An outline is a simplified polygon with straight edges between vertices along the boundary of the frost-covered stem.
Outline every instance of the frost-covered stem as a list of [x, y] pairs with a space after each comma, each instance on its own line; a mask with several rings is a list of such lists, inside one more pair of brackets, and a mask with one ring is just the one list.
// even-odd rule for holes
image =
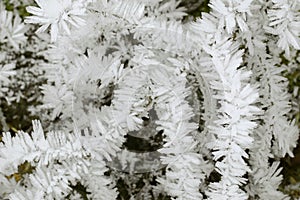
[[[16, 186], [12, 181], [7, 185], [7, 181], [1, 179], [0, 185], [12, 186], [6, 190], [9, 192], [0, 195], [14, 199], [65, 199], [72, 191], [71, 185], [75, 186], [79, 182], [86, 186], [88, 190], [92, 192], [93, 195], [102, 193], [103, 199], [115, 199], [117, 192], [111, 187], [107, 187], [113, 184], [109, 177], [105, 177], [103, 173], [107, 170], [103, 159], [103, 155], [97, 156], [96, 152], [87, 150], [82, 143], [78, 131], [71, 134], [62, 132], [48, 132], [45, 137], [41, 124], [37, 121], [33, 121], [33, 131], [30, 135], [20, 131], [15, 137], [11, 137], [11, 133], [5, 133], [3, 139], [3, 143], [0, 144], [0, 167], [1, 175], [9, 176], [18, 172], [18, 166], [27, 161], [33, 169], [33, 173], [24, 175], [23, 179]], [[97, 176], [97, 180], [91, 179], [91, 175]], [[92, 180], [95, 185], [90, 185]]]
[[217, 114], [218, 119], [215, 121], [215, 125], [210, 127], [210, 131], [216, 136], [216, 140], [212, 145], [213, 155], [216, 162], [216, 169], [222, 176], [221, 181], [217, 183], [210, 183], [210, 189], [207, 193], [210, 199], [216, 199], [220, 198], [231, 199], [248, 199], [247, 194], [238, 187], [246, 183], [247, 179], [242, 177], [251, 170], [244, 159], [249, 157], [245, 150], [251, 147], [253, 140], [251, 136], [253, 128], [257, 125], [252, 120], [257, 112], [259, 111], [257, 107], [252, 105], [256, 100], [258, 96], [257, 90], [249, 84], [249, 78], [250, 72], [239, 69], [238, 68], [242, 62], [242, 51], [238, 50], [236, 44], [226, 38], [222, 41], [217, 43], [207, 50], [211, 57], [213, 65], [221, 79], [215, 82], [211, 82], [211, 87], [217, 91], [217, 94], [214, 96], [218, 101], [220, 107]]
[[276, 36], [278, 36], [278, 40], [277, 45], [280, 49], [285, 51], [285, 55], [290, 58], [290, 50], [294, 48], [295, 49], [300, 50], [300, 42], [299, 38], [300, 34], [300, 15], [299, 11], [300, 7], [300, 3], [299, 0], [272, 0], [271, 8], [267, 10], [267, 16], [269, 20], [269, 24], [265, 28], [266, 31]]
[[[297, 130], [295, 126], [288, 121], [287, 115], [290, 110], [290, 104], [289, 102], [290, 96], [287, 91], [287, 80], [282, 76], [282, 72], [286, 69], [280, 65], [280, 55], [281, 51], [277, 48], [274, 42], [275, 38], [265, 32], [271, 30], [269, 25], [274, 26], [274, 23], [269, 24], [268, 19], [270, 13], [281, 12], [280, 9], [276, 11], [274, 10], [271, 11], [267, 9], [272, 6], [272, 2], [264, 3], [256, 1], [250, 12], [257, 14], [248, 17], [249, 31], [241, 33], [239, 39], [246, 47], [248, 51], [245, 55], [245, 61], [248, 69], [252, 71], [251, 82], [256, 84], [259, 79], [260, 84], [259, 91], [259, 106], [263, 111], [259, 117], [258, 126], [253, 133], [254, 142], [250, 150], [250, 158], [249, 160], [252, 170], [249, 174], [249, 184], [247, 188], [248, 193], [253, 197], [257, 195], [262, 199], [282, 199], [286, 196], [277, 190], [282, 178], [279, 174], [282, 169], [278, 169], [279, 162], [270, 163], [270, 158], [277, 159], [288, 154], [292, 157], [292, 150], [296, 145], [297, 137]], [[286, 51], [291, 51], [288, 45]], [[276, 19], [274, 15], [271, 21]], [[282, 41], [282, 31], [280, 38]], [[280, 46], [280, 42], [276, 44]]]
[[[222, 176], [220, 182], [211, 183], [207, 192], [209, 199], [247, 199], [248, 195], [239, 187], [246, 183], [247, 179], [243, 177], [250, 169], [244, 159], [250, 157], [245, 151], [251, 147], [253, 141], [252, 134], [253, 129], [256, 127], [256, 123], [252, 121], [259, 110], [256, 106], [251, 105], [256, 102], [258, 94], [255, 88], [249, 84], [251, 72], [239, 69], [242, 62], [243, 51], [237, 49], [241, 43], [237, 42], [232, 42], [229, 38], [233, 38], [233, 32], [237, 27], [242, 31], [249, 30], [244, 20], [251, 10], [249, 10], [251, 1], [238, 2], [232, 1], [212, 1], [211, 6], [214, 12], [204, 15], [202, 19], [197, 22], [202, 34], [203, 41], [202, 47], [207, 54], [211, 56], [211, 66], [216, 72], [218, 76], [218, 80], [210, 81], [210, 87], [217, 93], [213, 96], [217, 101], [218, 108], [214, 124], [209, 127], [210, 134], [215, 135], [216, 141], [211, 142], [210, 147], [213, 151], [216, 169]], [[225, 25], [226, 31], [222, 30]]]
[[197, 129], [197, 124], [188, 121], [193, 117], [192, 109], [185, 99], [189, 94], [189, 90], [186, 86], [186, 79], [182, 76], [175, 75], [169, 72], [163, 73], [164, 77], [158, 74], [163, 72], [155, 71], [156, 74], [154, 81], [156, 82], [156, 86], [154, 90], [154, 95], [156, 99], [157, 106], [155, 108], [158, 112], [158, 116], [159, 120], [157, 122], [159, 129], [163, 129], [166, 137], [164, 146], [159, 151], [164, 154], [161, 158], [163, 164], [167, 164], [166, 179], [159, 178], [159, 181], [165, 189], [170, 195], [179, 199], [202, 199], [202, 196], [199, 192], [200, 183], [203, 182], [209, 170], [207, 163], [203, 160], [202, 155], [195, 152], [195, 146], [197, 143], [191, 133]]

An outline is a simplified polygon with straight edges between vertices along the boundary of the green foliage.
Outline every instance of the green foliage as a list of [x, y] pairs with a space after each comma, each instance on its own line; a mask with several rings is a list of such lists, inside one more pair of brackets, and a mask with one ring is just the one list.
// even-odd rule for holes
[[9, 2], [11, 1], [7, 0], [4, 0], [4, 4], [6, 8], [6, 10], [14, 12], [12, 11], [17, 10], [21, 18], [23, 19], [27, 16], [29, 16], [29, 14], [26, 10], [26, 6], [27, 6], [29, 5], [25, 5], [21, 4], [23, 3], [22, 1], [20, 5], [16, 6], [13, 4]]
[[25, 161], [24, 163], [18, 166], [18, 172], [13, 174], [6, 178], [9, 178], [7, 179], [14, 178], [16, 182], [17, 182], [21, 181], [23, 176], [26, 174], [30, 174], [32, 173], [34, 169], [29, 162]]

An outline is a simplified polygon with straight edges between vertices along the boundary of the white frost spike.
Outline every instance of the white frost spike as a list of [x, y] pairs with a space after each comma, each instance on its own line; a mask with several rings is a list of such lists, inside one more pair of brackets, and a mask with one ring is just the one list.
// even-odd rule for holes
[[6, 84], [8, 84], [10, 82], [9, 77], [10, 76], [15, 75], [16, 73], [16, 71], [12, 70], [15, 68], [15, 64], [13, 63], [9, 64], [8, 64], [1, 66], [0, 67], [0, 84], [1, 82], [1, 81]]
[[113, 7], [112, 12], [113, 13], [123, 18], [124, 19], [134, 23], [142, 17], [144, 13], [145, 6], [142, 1], [136, 0], [129, 0], [131, 1], [123, 0], [117, 0], [116, 5]]
[[39, 24], [43, 25], [36, 32], [44, 32], [50, 25], [51, 41], [53, 42], [57, 40], [58, 35], [64, 31], [68, 34], [70, 34], [70, 28], [68, 24], [70, 24], [77, 28], [84, 25], [85, 23], [84, 19], [82, 18], [85, 14], [86, 10], [86, 6], [89, 1], [84, 2], [83, 0], [35, 0], [39, 7], [30, 6], [26, 8], [27, 11], [35, 16], [30, 16], [25, 19], [25, 23], [30, 23]]

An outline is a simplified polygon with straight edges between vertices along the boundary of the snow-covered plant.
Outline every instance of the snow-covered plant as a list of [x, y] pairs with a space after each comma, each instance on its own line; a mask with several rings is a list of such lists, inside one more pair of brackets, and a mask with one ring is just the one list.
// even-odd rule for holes
[[[26, 45], [26, 37], [36, 37], [35, 44], [41, 44], [34, 49], [43, 57], [43, 62], [34, 63], [43, 79], [37, 83], [42, 93], [41, 104], [32, 109], [39, 116], [45, 131], [39, 121], [33, 121], [33, 132], [19, 131], [13, 135], [8, 132], [4, 133], [0, 147], [0, 198], [8, 199], [123, 199], [120, 183], [136, 185], [132, 176], [141, 177], [145, 173], [151, 181], [143, 180], [144, 185], [141, 191], [128, 195], [128, 199], [157, 199], [161, 198], [184, 199], [284, 199], [289, 197], [277, 189], [282, 179], [279, 159], [287, 155], [293, 156], [293, 149], [297, 144], [299, 131], [291, 115], [291, 96], [287, 88], [288, 81], [282, 74], [290, 68], [294, 68], [297, 62], [293, 62], [300, 48], [300, 2], [296, 0], [211, 0], [208, 5], [211, 11], [195, 19], [188, 17], [185, 8], [176, 0], [37, 0], [25, 9], [30, 14], [23, 23], [17, 15], [1, 7], [0, 30], [1, 42], [16, 49]], [[12, 62], [0, 64], [0, 95], [4, 95], [9, 81], [8, 77], [17, 74], [12, 70], [15, 66]], [[145, 151], [138, 151], [130, 146], [130, 138], [151, 146]], [[24, 32], [26, 26], [36, 30], [36, 34]], [[26, 165], [28, 170], [21, 170]], [[26, 6], [31, 2], [24, 1]]]
[[40, 67], [40, 63], [45, 61], [45, 57], [39, 52], [45, 49], [48, 44], [42, 37], [38, 37], [34, 34], [36, 27], [32, 25], [25, 24], [23, 20], [26, 15], [25, 10], [25, 6], [34, 3], [29, 1], [11, 1], [6, 0], [0, 2], [0, 55], [1, 53], [0, 60], [0, 102], [1, 106], [0, 109], [1, 121], [0, 125], [1, 131], [8, 131], [9, 129], [15, 131], [22, 128], [27, 131], [31, 126], [31, 122], [37, 115], [38, 111], [36, 106], [41, 100], [40, 92], [38, 86], [45, 80], [43, 76], [44, 72]]

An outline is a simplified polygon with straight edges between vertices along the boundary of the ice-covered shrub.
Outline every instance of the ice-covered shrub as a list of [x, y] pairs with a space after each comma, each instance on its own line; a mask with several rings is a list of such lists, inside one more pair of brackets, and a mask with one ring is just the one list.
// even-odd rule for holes
[[[42, 94], [41, 104], [32, 110], [40, 113], [41, 124], [45, 124], [45, 134], [39, 121], [34, 121], [32, 133], [17, 132], [14, 137], [8, 132], [3, 134], [0, 150], [0, 197], [12, 199], [112, 199], [121, 198], [120, 183], [130, 184], [133, 175], [147, 174], [151, 181], [143, 180], [143, 190], [128, 195], [130, 199], [159, 199], [164, 195], [176, 199], [281, 199], [288, 197], [277, 189], [281, 181], [279, 159], [287, 155], [293, 156], [292, 150], [296, 145], [299, 130], [290, 116], [291, 106], [291, 96], [288, 92], [287, 81], [281, 74], [289, 67], [283, 60], [290, 61], [288, 65], [297, 64], [294, 60], [300, 47], [299, 37], [300, 25], [300, 2], [291, 0], [262, 1], [256, 0], [213, 0], [209, 2], [210, 11], [195, 19], [188, 17], [178, 0], [35, 0], [36, 5], [26, 6], [27, 12], [31, 14], [25, 18], [25, 25], [10, 11], [6, 11], [2, 4], [1, 19], [5, 27], [0, 29], [1, 46], [10, 46], [18, 50], [29, 36], [23, 29], [27, 26], [38, 25], [35, 44], [40, 44], [46, 50], [40, 53], [45, 60], [34, 65], [39, 67], [44, 81], [39, 81]], [[6, 86], [15, 74], [13, 61], [3, 64], [0, 73], [1, 91], [6, 91]], [[129, 138], [156, 143], [146, 152], [138, 152], [129, 148]], [[18, 179], [11, 178], [20, 173], [20, 167], [25, 165], [31, 168]]]

